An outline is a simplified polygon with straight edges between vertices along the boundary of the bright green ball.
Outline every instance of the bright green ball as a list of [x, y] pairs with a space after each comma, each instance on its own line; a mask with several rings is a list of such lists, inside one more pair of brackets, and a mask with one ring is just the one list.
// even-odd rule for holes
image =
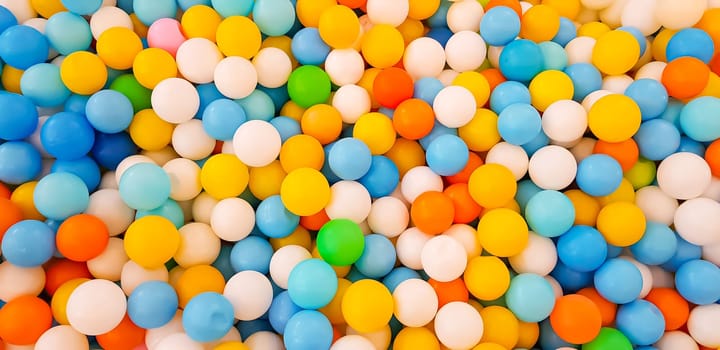
[[657, 167], [655, 163], [652, 161], [644, 158], [640, 158], [636, 164], [624, 174], [625, 176], [630, 182], [635, 190], [649, 185], [655, 180]]
[[305, 109], [314, 105], [323, 103], [327, 101], [331, 92], [331, 82], [327, 73], [319, 67], [311, 65], [306, 65], [298, 68], [291, 73], [287, 85], [288, 92], [291, 100], [301, 107]]
[[323, 260], [331, 265], [338, 266], [347, 266], [356, 262], [361, 256], [364, 250], [365, 242], [363, 233], [357, 223], [347, 219], [335, 219], [324, 224], [318, 233], [317, 238], [317, 245], [318, 251]]
[[624, 334], [617, 329], [611, 328], [603, 327], [597, 337], [590, 342], [583, 345], [581, 350], [632, 350], [633, 348], [632, 344]]

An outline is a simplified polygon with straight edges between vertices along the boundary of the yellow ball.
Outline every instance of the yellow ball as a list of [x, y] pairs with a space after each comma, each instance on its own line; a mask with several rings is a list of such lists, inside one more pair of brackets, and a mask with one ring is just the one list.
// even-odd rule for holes
[[353, 129], [353, 137], [361, 140], [367, 145], [373, 155], [380, 155], [389, 151], [396, 141], [397, 135], [393, 126], [391, 119], [381, 113], [375, 112], [362, 115], [356, 122]]
[[583, 24], [578, 28], [577, 32], [577, 36], [584, 36], [591, 37], [597, 40], [601, 36], [606, 33], [611, 31], [611, 29], [606, 23], [595, 21], [591, 21], [593, 22], [588, 22]]
[[507, 350], [507, 348], [500, 345], [496, 343], [484, 342], [483, 342], [474, 347], [472, 350]]
[[518, 342], [516, 346], [520, 348], [532, 348], [536, 344], [539, 337], [539, 327], [538, 323], [533, 323], [519, 321], [519, 337]]
[[338, 3], [334, 0], [298, 0], [296, 4], [296, 11], [297, 17], [301, 24], [306, 27], [318, 27], [321, 21], [321, 17], [325, 10], [334, 6]]
[[700, 94], [700, 96], [710, 96], [720, 98], [720, 78], [715, 72], [710, 72], [708, 84]]
[[573, 204], [576, 214], [574, 224], [578, 225], [595, 226], [597, 217], [601, 207], [599, 202], [596, 198], [589, 195], [578, 189], [573, 189], [567, 191], [564, 193]]
[[249, 173], [248, 187], [253, 195], [260, 200], [263, 200], [271, 196], [279, 194], [282, 182], [287, 174], [283, 168], [279, 160], [276, 160], [263, 167], [258, 167], [250, 168]]
[[498, 299], [506, 292], [510, 284], [510, 276], [508, 268], [500, 258], [493, 256], [480, 256], [472, 258], [468, 263], [464, 275], [464, 281], [469, 292], [475, 297], [480, 300], [489, 301]]
[[596, 66], [602, 73], [609, 75], [620, 75], [625, 73], [632, 69], [635, 65], [640, 57], [640, 46], [636, 38], [630, 32], [619, 30], [614, 30], [603, 34], [598, 38], [592, 52], [592, 64]]
[[276, 251], [281, 248], [288, 245], [297, 245], [302, 247], [308, 250], [312, 250], [312, 240], [309, 231], [302, 226], [298, 226], [289, 236], [282, 238], [272, 238], [269, 240], [274, 250]]
[[138, 14], [133, 13], [128, 17], [130, 17], [133, 27], [134, 32], [139, 36], [142, 38], [146, 38], [149, 28], [148, 26], [141, 22], [137, 15]]
[[365, 33], [362, 40], [361, 48], [363, 56], [372, 67], [381, 68], [387, 68], [393, 66], [402, 59], [405, 47], [404, 40], [401, 33], [393, 26], [385, 24], [380, 24], [374, 26]]
[[289, 117], [299, 122], [302, 118], [303, 114], [305, 113], [305, 109], [301, 107], [292, 101], [287, 101], [283, 106], [280, 112], [280, 115]]
[[416, 141], [398, 138], [392, 148], [385, 154], [398, 168], [401, 178], [406, 172], [415, 167], [425, 165], [425, 154], [421, 145]]
[[198, 265], [187, 268], [180, 276], [176, 285], [176, 290], [178, 297], [180, 307], [185, 307], [190, 300], [197, 295], [206, 292], [214, 292], [222, 294], [224, 289], [225, 283], [224, 277], [220, 271], [214, 267], [209, 265]]
[[187, 38], [204, 38], [209, 40], [215, 42], [216, 38], [216, 31], [222, 20], [221, 16], [211, 7], [204, 5], [194, 5], [187, 9], [182, 16], [181, 23], [183, 32]]
[[231, 16], [223, 20], [219, 25], [216, 32], [216, 40], [219, 50], [226, 56], [240, 56], [249, 59], [256, 55], [260, 49], [262, 42], [262, 37], [259, 29], [255, 23], [247, 17], [241, 16]]
[[324, 42], [328, 44], [331, 48], [340, 49], [351, 48], [360, 34], [361, 29], [359, 20], [357, 16], [351, 9], [346, 6], [340, 5], [334, 5], [324, 9], [319, 19], [318, 29], [320, 35]]
[[50, 304], [53, 317], [60, 325], [69, 325], [66, 310], [67, 303], [73, 291], [81, 284], [90, 280], [87, 278], [76, 278], [65, 282], [58, 287], [52, 297]]
[[250, 350], [250, 348], [246, 345], [239, 341], [227, 341], [229, 342], [224, 342], [214, 347], [213, 350]]
[[440, 350], [441, 348], [438, 339], [432, 331], [425, 327], [405, 327], [396, 336], [393, 345], [393, 350], [416, 350], [420, 349], [427, 350]]
[[510, 349], [515, 347], [519, 338], [519, 321], [511, 311], [504, 307], [498, 306], [489, 306], [480, 311], [484, 326], [483, 336], [480, 343], [495, 343], [505, 348]]
[[[262, 41], [261, 48], [273, 47], [280, 49], [287, 54], [291, 61], [293, 70], [298, 67], [299, 64], [296, 59], [292, 53], [291, 44], [292, 46], [292, 39], [287, 36], [277, 36], [275, 37], [268, 37]], [[289, 116], [291, 115], [281, 113], [280, 115]]]
[[18, 69], [6, 64], [2, 69], [2, 74], [0, 78], [2, 82], [2, 84], [6, 91], [21, 94], [21, 89], [20, 85], [21, 79], [25, 71]]
[[411, 42], [416, 39], [422, 37], [425, 33], [426, 28], [422, 21], [415, 19], [407, 18], [404, 22], [397, 27], [404, 39], [406, 46]]
[[394, 304], [392, 295], [385, 285], [377, 281], [369, 279], [364, 279], [351, 284], [346, 291], [341, 303], [342, 313], [348, 325], [357, 331], [363, 333], [369, 333], [381, 330], [383, 327], [387, 326], [392, 317]]
[[201, 183], [204, 190], [213, 197], [219, 200], [239, 196], [247, 188], [249, 177], [248, 167], [239, 160], [235, 155], [229, 154], [218, 154], [209, 158], [202, 167], [200, 177]]
[[290, 172], [296, 169], [306, 167], [318, 170], [322, 168], [325, 160], [325, 156], [323, 148], [319, 141], [313, 137], [308, 135], [300, 134], [288, 138], [282, 146], [279, 155], [281, 165], [285, 172]]
[[133, 30], [123, 27], [113, 27], [104, 31], [99, 37], [96, 44], [96, 48], [98, 55], [108, 67], [115, 69], [122, 70], [132, 68], [135, 57], [143, 50], [143, 45], [138, 35]]
[[330, 202], [330, 187], [326, 178], [317, 170], [310, 168], [301, 168], [292, 171], [286, 176], [281, 185], [280, 193], [282, 202], [288, 210], [296, 215], [303, 216], [309, 216], [317, 213], [325, 207]]
[[553, 7], [557, 11], [560, 16], [573, 20], [577, 17], [580, 12], [582, 8], [581, 0], [543, 0], [541, 4], [547, 5]]
[[553, 103], [562, 100], [572, 100], [574, 93], [574, 86], [572, 80], [564, 72], [556, 70], [546, 70], [537, 75], [530, 83], [529, 88], [532, 104], [538, 111], [543, 112]]
[[379, 102], [375, 98], [373, 92], [373, 88], [375, 79], [380, 72], [382, 72], [382, 69], [373, 67], [373, 68], [366, 69], [361, 78], [357, 83], [357, 85], [364, 88], [368, 93], [371, 98], [372, 108], [375, 109], [380, 107]]
[[479, 241], [485, 250], [491, 254], [500, 257], [508, 257], [516, 255], [523, 251], [527, 245], [529, 238], [529, 232], [527, 224], [522, 216], [518, 213], [510, 209], [504, 208], [499, 208], [491, 210], [484, 214], [480, 220], [477, 228]]
[[61, 78], [63, 82], [69, 90], [77, 94], [86, 95], [90, 95], [102, 89], [107, 82], [108, 74], [106, 65], [98, 56], [86, 51], [79, 51], [69, 54], [63, 61], [60, 68]]
[[517, 191], [517, 185], [513, 173], [506, 167], [500, 164], [491, 163], [482, 165], [473, 171], [468, 182], [468, 189], [472, 198], [481, 206], [485, 208], [498, 208], [504, 206], [513, 199]]
[[655, 180], [657, 168], [655, 162], [642, 158], [640, 158], [636, 164], [629, 170], [625, 174], [625, 178], [629, 180], [632, 184], [635, 190], [646, 186], [650, 184]]
[[487, 102], [490, 96], [490, 84], [485, 76], [475, 71], [468, 71], [459, 74], [453, 81], [452, 85], [460, 86], [464, 87], [472, 93], [475, 98], [476, 104], [478, 106], [484, 106]]
[[597, 198], [602, 206], [605, 206], [611, 203], [616, 202], [622, 202], [635, 203], [635, 192], [632, 184], [628, 179], [623, 178], [618, 188], [614, 192], [609, 195]]
[[128, 227], [124, 237], [124, 245], [125, 251], [130, 259], [139, 265], [147, 269], [155, 269], [161, 267], [174, 256], [178, 249], [180, 244], [180, 235], [174, 224], [166, 218], [160, 216], [150, 215], [136, 220]]
[[338, 287], [337, 291], [335, 295], [329, 304], [317, 310], [324, 314], [333, 325], [341, 325], [346, 323], [343, 315], [342, 308], [342, 301], [345, 294], [348, 289], [352, 284], [349, 280], [342, 278], [338, 278]]
[[128, 130], [131, 138], [136, 145], [142, 149], [148, 151], [157, 151], [161, 150], [171, 142], [174, 125], [163, 120], [151, 109], [145, 109], [136, 113], [130, 125]]
[[599, 139], [608, 142], [620, 142], [630, 139], [639, 129], [642, 121], [640, 109], [634, 100], [624, 95], [618, 94], [611, 94], [601, 98], [593, 104], [588, 113], [588, 125], [593, 134]]
[[409, 10], [408, 17], [414, 19], [419, 20], [423, 20], [428, 18], [432, 16], [438, 9], [440, 5], [441, 0], [409, 0]]
[[652, 42], [651, 46], [653, 59], [657, 61], [667, 61], [666, 50], [668, 44], [670, 40], [674, 35], [678, 31], [670, 29], [664, 28], [659, 31], [659, 32], [655, 37]]
[[467, 145], [470, 150], [478, 152], [488, 151], [502, 139], [497, 128], [498, 115], [490, 109], [478, 108], [472, 120], [467, 124], [458, 129], [458, 135]]
[[644, 234], [646, 227], [646, 219], [644, 214], [640, 208], [633, 203], [623, 202], [615, 202], [607, 205], [599, 212], [597, 220], [597, 227], [609, 244], [620, 247], [627, 247], [639, 241]]
[[539, 5], [533, 6], [524, 13], [522, 17], [521, 24], [520, 37], [537, 42], [549, 41], [549, 40], [553, 39], [558, 32], [560, 27], [560, 16], [555, 8], [543, 4]]
[[31, 181], [19, 185], [12, 193], [10, 200], [17, 205], [21, 211], [25, 220], [35, 220], [44, 221], [46, 218], [36, 209], [34, 202], [34, 191], [38, 181]]
[[30, 2], [34, 10], [40, 15], [45, 18], [49, 18], [53, 15], [59, 12], [67, 11], [63, 4], [61, 0], [31, 0]]
[[133, 63], [133, 73], [138, 82], [143, 86], [149, 89], [153, 89], [160, 82], [168, 78], [176, 77], [178, 73], [177, 65], [172, 55], [168, 52], [162, 49], [156, 48], [149, 48], [138, 53]]

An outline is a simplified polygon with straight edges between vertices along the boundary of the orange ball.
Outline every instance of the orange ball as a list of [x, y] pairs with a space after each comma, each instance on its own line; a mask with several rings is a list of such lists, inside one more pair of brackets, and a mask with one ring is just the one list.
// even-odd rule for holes
[[571, 294], [560, 297], [556, 301], [555, 306], [550, 316], [550, 323], [553, 329], [558, 336], [569, 343], [578, 344], [583, 344], [591, 341], [599, 334], [602, 324], [602, 316], [600, 310], [594, 302], [587, 297], [576, 294]]
[[92, 279], [93, 277], [88, 268], [86, 263], [74, 261], [66, 259], [56, 259], [47, 264], [45, 271], [46, 271], [46, 277], [45, 290], [49, 296], [52, 296], [59, 287], [68, 281], [79, 278], [83, 278]]
[[645, 299], [659, 308], [665, 319], [665, 331], [671, 331], [679, 329], [685, 325], [689, 317], [690, 309], [688, 302], [675, 290], [670, 288], [656, 288], [651, 290]]
[[490, 91], [492, 91], [500, 84], [507, 80], [503, 75], [499, 69], [495, 68], [490, 68], [484, 70], [480, 72], [488, 81], [490, 87]]
[[444, 191], [445, 195], [451, 199], [454, 205], [454, 211], [455, 213], [453, 221], [454, 223], [467, 224], [478, 218], [483, 208], [474, 201], [470, 195], [467, 184], [463, 183], [457, 183], [447, 187]]
[[715, 54], [709, 64], [711, 71], [715, 73], [716, 74], [720, 74], [720, 52]]
[[12, 192], [8, 187], [0, 182], [0, 198], [9, 199], [10, 199]]
[[469, 152], [469, 158], [467, 163], [465, 167], [461, 171], [456, 174], [449, 176], [445, 177], [448, 183], [452, 184], [461, 183], [468, 183], [471, 175], [474, 171], [476, 169], [484, 164], [483, 160], [477, 153], [473, 152]]
[[145, 340], [146, 330], [141, 328], [134, 324], [126, 314], [121, 323], [109, 332], [98, 336], [96, 338], [101, 347], [106, 350], [133, 350], [140, 346], [145, 344]]
[[301, 121], [301, 128], [303, 133], [317, 139], [321, 144], [326, 145], [336, 140], [341, 135], [343, 123], [341, 113], [332, 106], [325, 104], [318, 104], [307, 109], [303, 114]]
[[605, 327], [611, 326], [614, 322], [617, 309], [617, 305], [609, 301], [604, 298], [598, 293], [596, 289], [589, 287], [580, 290], [576, 294], [584, 296], [591, 300], [598, 308], [600, 312], [602, 321], [602, 326]]
[[338, 0], [338, 4], [347, 6], [348, 7], [352, 9], [357, 9], [365, 6], [367, 1], [368, 0]]
[[453, 223], [455, 216], [455, 208], [453, 200], [449, 196], [442, 192], [432, 191], [427, 191], [418, 196], [412, 204], [410, 212], [411, 219], [417, 228], [426, 233], [435, 235], [440, 234], [447, 230]]
[[639, 149], [637, 143], [631, 138], [624, 141], [614, 143], [598, 140], [595, 144], [593, 151], [594, 154], [606, 154], [617, 160], [624, 172], [629, 171], [637, 162], [639, 158]]
[[39, 337], [52, 326], [52, 314], [50, 306], [40, 298], [33, 296], [21, 296], [9, 301], [0, 311], [0, 339], [2, 339], [7, 343], [15, 345], [30, 345], [36, 343]]
[[323, 209], [317, 213], [309, 216], [302, 216], [300, 219], [300, 225], [304, 227], [304, 228], [308, 230], [319, 231], [322, 226], [330, 220], [330, 219], [325, 210]]
[[[720, 140], [716, 140], [709, 145], [706, 150], [704, 157], [710, 168], [713, 176], [720, 177]], [[1, 223], [0, 225], [0, 233], [2, 230]]]
[[21, 209], [13, 202], [9, 198], [0, 197], [0, 213], [2, 213], [0, 216], [0, 243], [4, 235], [8, 228], [9, 228], [16, 223], [23, 220], [23, 214]]
[[391, 148], [385, 155], [397, 166], [401, 177], [408, 171], [414, 167], [425, 165], [425, 154], [423, 148], [417, 141], [401, 138], [396, 140], [395, 144]]
[[56, 238], [57, 249], [62, 255], [71, 260], [84, 262], [94, 258], [101, 254], [106, 249], [110, 236], [106, 224], [101, 220], [95, 216], [90, 214], [79, 214], [71, 217], [66, 220], [59, 226]]
[[505, 6], [510, 8], [515, 11], [520, 18], [522, 18], [522, 8], [520, 2], [517, 0], [490, 0], [484, 8], [486, 12], [492, 8], [498, 6]]
[[394, 109], [402, 102], [408, 99], [412, 98], [414, 89], [413, 81], [410, 75], [403, 69], [394, 67], [390, 67], [381, 71], [376, 77], [373, 83], [373, 94], [378, 103], [384, 107]]
[[440, 309], [446, 304], [457, 301], [464, 302], [468, 302], [469, 298], [469, 293], [462, 278], [456, 279], [449, 282], [440, 282], [431, 278], [427, 281], [435, 291], [438, 297], [438, 304]]
[[392, 122], [396, 131], [400, 136], [410, 140], [418, 140], [428, 135], [432, 130], [434, 126], [435, 118], [434, 112], [431, 106], [423, 100], [411, 98], [413, 99], [407, 99], [398, 104], [394, 112]]
[[685, 99], [693, 97], [701, 93], [706, 86], [709, 80], [710, 68], [702, 61], [693, 57], [685, 56], [676, 59], [668, 63], [662, 74], [661, 81], [667, 90], [670, 96], [680, 99]]

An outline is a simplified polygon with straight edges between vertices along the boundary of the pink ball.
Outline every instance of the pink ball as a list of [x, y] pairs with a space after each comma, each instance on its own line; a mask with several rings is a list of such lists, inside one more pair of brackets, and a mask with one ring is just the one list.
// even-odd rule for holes
[[180, 22], [175, 19], [169, 18], [163, 18], [156, 21], [149, 27], [147, 37], [149, 47], [160, 48], [165, 50], [174, 56], [175, 56], [179, 47], [186, 39], [182, 31]]

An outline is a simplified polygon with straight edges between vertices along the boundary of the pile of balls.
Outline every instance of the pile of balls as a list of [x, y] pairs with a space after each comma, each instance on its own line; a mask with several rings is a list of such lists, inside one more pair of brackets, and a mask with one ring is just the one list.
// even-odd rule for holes
[[0, 249], [0, 349], [75, 350], [361, 350], [474, 349], [694, 350], [720, 349], [720, 0], [0, 0]]

